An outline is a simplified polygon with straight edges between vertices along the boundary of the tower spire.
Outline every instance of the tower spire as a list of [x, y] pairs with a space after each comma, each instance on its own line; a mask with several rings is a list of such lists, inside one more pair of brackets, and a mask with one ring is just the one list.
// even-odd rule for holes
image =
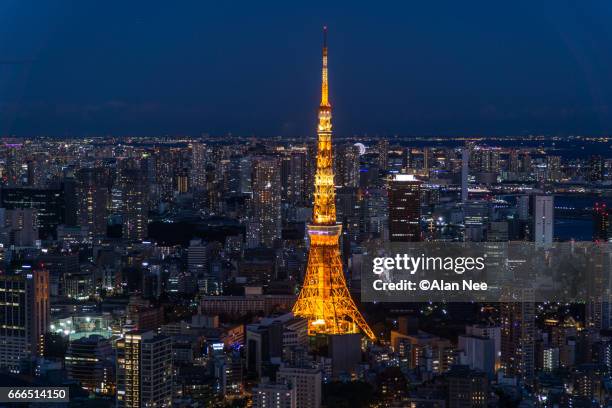
[[323, 40], [322, 63], [322, 82], [321, 107], [330, 107], [329, 101], [328, 88], [328, 72], [327, 61], [328, 57], [327, 40], [327, 26], [323, 26]]

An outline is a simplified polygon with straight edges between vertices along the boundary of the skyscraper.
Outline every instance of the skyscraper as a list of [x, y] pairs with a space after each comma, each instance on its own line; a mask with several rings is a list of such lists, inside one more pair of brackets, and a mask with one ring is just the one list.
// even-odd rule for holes
[[533, 208], [534, 219], [533, 240], [538, 245], [548, 245], [552, 244], [553, 240], [554, 212], [554, 196], [534, 196], [534, 210]]
[[0, 368], [6, 369], [12, 372], [20, 372], [29, 359], [44, 355], [43, 342], [43, 337], [47, 330], [50, 317], [49, 288], [49, 272], [41, 267], [33, 268], [29, 267], [23, 267], [24, 273], [10, 275], [0, 274]]
[[101, 167], [85, 168], [79, 170], [77, 177], [78, 181], [78, 196], [79, 206], [78, 213], [79, 225], [88, 229], [90, 238], [103, 236], [106, 234], [107, 222], [107, 206], [109, 195], [107, 183], [109, 176], [105, 169]]
[[394, 176], [390, 179], [388, 192], [389, 220], [389, 239], [393, 242], [417, 242], [421, 240], [420, 219], [420, 208], [421, 182], [417, 180], [411, 175], [400, 174]]
[[278, 381], [290, 384], [296, 390], [296, 397], [297, 407], [306, 408], [318, 408], [321, 406], [322, 386], [322, 374], [319, 369], [307, 367], [281, 367], [277, 374]]
[[466, 202], [469, 196], [468, 189], [469, 164], [469, 151], [467, 147], [462, 148], [462, 157], [461, 180], [461, 201]]
[[260, 246], [273, 247], [275, 241], [281, 238], [281, 193], [280, 170], [280, 163], [278, 159], [274, 157], [261, 156], [255, 159], [253, 165], [253, 219], [256, 230], [255, 235], [258, 237]]
[[501, 362], [506, 376], [516, 377], [525, 382], [529, 382], [534, 379], [535, 327], [535, 310], [534, 293], [532, 289], [520, 287], [517, 283], [516, 287], [509, 286], [504, 289], [503, 299], [513, 299], [513, 302], [501, 303]]
[[602, 241], [607, 241], [612, 235], [610, 229], [609, 209], [607, 207], [605, 203], [595, 203], [593, 213], [593, 240]]
[[602, 156], [598, 155], [594, 155], [590, 157], [589, 170], [589, 180], [595, 182], [604, 180], [605, 168], [605, 162]]
[[307, 158], [305, 149], [297, 149], [293, 148], [286, 157], [283, 158], [283, 176], [282, 180], [283, 186], [283, 199], [288, 201], [292, 205], [302, 205], [306, 200], [305, 178], [306, 168], [306, 162]]
[[55, 233], [58, 225], [64, 223], [65, 217], [65, 206], [64, 191], [60, 189], [44, 189], [22, 188], [3, 188], [1, 192], [1, 207], [11, 210], [16, 209], [34, 209], [36, 222], [38, 229], [41, 238], [51, 238]]
[[131, 160], [123, 164], [120, 170], [118, 183], [121, 191], [122, 201], [122, 206], [121, 211], [123, 218], [123, 238], [130, 241], [138, 240], [142, 240], [147, 237], [148, 227], [148, 206], [147, 191], [144, 171], [139, 167], [140, 163]]
[[298, 406], [296, 400], [296, 391], [288, 384], [278, 384], [262, 383], [253, 388], [252, 392], [253, 396], [253, 408], [297, 408]]
[[117, 407], [133, 408], [148, 407], [170, 407], [172, 402], [172, 343], [171, 338], [148, 332], [133, 331], [126, 333], [123, 339], [117, 341]]
[[191, 176], [190, 180], [194, 189], [203, 189], [206, 184], [206, 174], [205, 169], [206, 165], [205, 161], [206, 153], [206, 145], [198, 141], [191, 142]]
[[112, 348], [110, 342], [102, 336], [96, 335], [92, 335], [88, 337], [84, 337], [71, 341], [65, 356], [65, 366], [67, 371], [68, 377], [79, 382], [83, 388], [96, 393], [106, 394], [112, 391], [115, 383], [114, 372], [114, 364], [111, 363]]
[[357, 187], [359, 184], [359, 178], [360, 154], [358, 145], [348, 144], [343, 144], [339, 146], [336, 156], [337, 180], [337, 184], [344, 187]]
[[386, 171], [388, 168], [389, 145], [389, 141], [387, 139], [383, 139], [378, 141], [377, 145], [378, 155], [378, 164], [380, 169]]
[[322, 95], [319, 111], [317, 167], [315, 178], [315, 199], [312, 224], [307, 227], [310, 240], [310, 248], [307, 268], [302, 289], [293, 308], [294, 315], [308, 320], [308, 331], [309, 335], [347, 334], [358, 333], [360, 329], [371, 339], [376, 338], [350, 296], [344, 276], [338, 241], [342, 227], [336, 221], [335, 192], [333, 167], [331, 109], [328, 96], [328, 84], [326, 29], [324, 35], [322, 81]]

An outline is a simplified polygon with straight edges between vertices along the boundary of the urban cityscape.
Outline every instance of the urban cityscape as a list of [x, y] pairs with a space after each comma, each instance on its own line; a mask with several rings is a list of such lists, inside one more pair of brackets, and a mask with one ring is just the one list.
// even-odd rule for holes
[[[80, 407], [248, 407], [260, 408], [379, 407], [442, 408], [487, 407], [612, 407], [612, 294], [580, 303], [544, 302], [522, 298], [520, 302], [361, 302], [362, 276], [369, 250], [386, 244], [528, 242], [543, 248], [558, 243], [590, 242], [603, 252], [602, 270], [612, 273], [612, 136], [526, 134], [518, 136], [350, 136], [335, 133], [334, 118], [334, 54], [341, 44], [329, 41], [325, 26], [316, 73], [320, 102], [313, 108], [312, 133], [301, 137], [248, 135], [35, 137], [3, 136], [0, 145], [0, 387], [27, 389], [46, 387], [68, 389], [69, 400], [53, 406]], [[0, 401], [0, 406], [23, 406], [28, 402]], [[612, 282], [604, 279], [593, 284], [609, 289]]]

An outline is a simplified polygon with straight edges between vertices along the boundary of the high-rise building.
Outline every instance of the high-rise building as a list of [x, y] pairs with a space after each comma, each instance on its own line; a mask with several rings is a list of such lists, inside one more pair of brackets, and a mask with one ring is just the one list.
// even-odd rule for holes
[[562, 177], [561, 168], [561, 156], [547, 156], [547, 180], [554, 182], [560, 181]]
[[548, 372], [552, 372], [558, 369], [560, 364], [559, 355], [559, 348], [555, 347], [548, 347], [543, 349], [542, 354], [542, 359], [543, 363], [542, 366], [544, 371]]
[[461, 201], [466, 202], [469, 197], [468, 189], [469, 185], [468, 186], [469, 168], [469, 149], [466, 147], [464, 147], [461, 152], [462, 152], [462, 157], [461, 161], [462, 165], [461, 170]]
[[589, 170], [589, 180], [595, 182], [604, 180], [605, 170], [605, 161], [602, 156], [598, 155], [594, 155], [590, 157]]
[[68, 377], [79, 382], [82, 388], [94, 393], [107, 394], [114, 392], [115, 377], [114, 374], [114, 365], [111, 360], [112, 348], [110, 342], [102, 336], [96, 335], [90, 335], [70, 342], [64, 358], [65, 365]]
[[388, 196], [389, 216], [389, 240], [393, 242], [416, 242], [421, 241], [420, 214], [421, 205], [421, 182], [417, 180], [412, 175], [400, 174], [392, 177], [389, 182]]
[[206, 273], [208, 270], [208, 248], [207, 244], [200, 239], [192, 239], [188, 248], [188, 271], [197, 276]]
[[495, 374], [495, 362], [496, 358], [495, 353], [495, 344], [494, 339], [470, 335], [466, 335], [458, 337], [458, 347], [462, 354], [462, 363], [468, 365], [470, 368], [475, 369], [487, 374], [489, 378], [493, 378]]
[[65, 207], [64, 190], [60, 189], [44, 189], [22, 188], [3, 188], [1, 191], [1, 207], [9, 210], [20, 209], [35, 209], [36, 221], [39, 234], [41, 238], [51, 238], [56, 232], [57, 226], [65, 222]]
[[463, 203], [464, 221], [465, 230], [464, 235], [464, 240], [469, 241], [482, 242], [485, 238], [485, 232], [489, 220], [490, 206], [490, 202], [483, 200], [469, 200]]
[[280, 170], [280, 163], [278, 159], [274, 157], [261, 156], [255, 159], [253, 165], [253, 197], [252, 201], [253, 209], [253, 220], [256, 230], [255, 234], [259, 237], [259, 245], [267, 247], [273, 247], [276, 240], [280, 239], [282, 227], [281, 210], [281, 193]]
[[389, 147], [389, 141], [386, 139], [382, 139], [377, 142], [378, 160], [378, 165], [381, 170], [385, 171], [388, 169]]
[[509, 171], [515, 175], [520, 171], [519, 151], [516, 149], [511, 149], [509, 156], [509, 162], [508, 167]]
[[305, 149], [292, 149], [287, 156], [283, 158], [282, 169], [283, 199], [288, 201], [291, 205], [303, 205], [306, 201], [305, 175], [306, 171], [306, 160], [307, 158]]
[[106, 235], [107, 225], [107, 207], [109, 200], [109, 192], [108, 185], [109, 175], [105, 168], [99, 167], [80, 169], [77, 174], [78, 186], [77, 185], [79, 207], [78, 216], [80, 226], [87, 228], [90, 238], [99, 237]]
[[322, 81], [322, 95], [319, 111], [317, 167], [315, 178], [315, 198], [312, 223], [308, 227], [310, 246], [307, 269], [301, 291], [293, 309], [295, 315], [306, 319], [308, 323], [308, 334], [313, 335], [337, 335], [358, 333], [361, 329], [371, 340], [376, 337], [357, 308], [352, 299], [345, 280], [338, 242], [342, 227], [337, 223], [336, 216], [334, 173], [333, 169], [331, 107], [328, 96], [328, 82], [326, 28], [324, 34]]
[[501, 327], [497, 325], [476, 324], [478, 325], [470, 325], [466, 326], [465, 332], [467, 336], [474, 336], [492, 339], [494, 343], [495, 365], [497, 370], [500, 362], [501, 346]]
[[179, 194], [183, 194], [188, 192], [190, 188], [189, 172], [188, 169], [181, 169], [178, 173], [176, 177], [176, 190]]
[[198, 141], [191, 142], [191, 183], [194, 189], [203, 189], [206, 184], [206, 145]]
[[36, 209], [31, 208], [17, 209], [12, 209], [8, 210], [0, 207], [0, 242], [5, 245], [15, 245], [21, 247], [34, 246], [39, 239], [39, 232], [36, 214]]
[[593, 211], [593, 240], [600, 241], [606, 241], [612, 237], [612, 234], [610, 224], [609, 210], [605, 203], [595, 203]]
[[146, 238], [148, 233], [148, 203], [146, 179], [145, 174], [139, 166], [139, 162], [129, 161], [122, 164], [118, 177], [118, 184], [121, 191], [122, 201], [121, 212], [123, 220], [123, 238], [129, 241], [142, 240]]
[[49, 272], [41, 267], [34, 268], [23, 266], [21, 274], [0, 274], [0, 368], [15, 372], [19, 372], [24, 369], [28, 361], [35, 357], [44, 355], [43, 337], [49, 326], [50, 313], [49, 292]]
[[504, 297], [514, 301], [501, 304], [501, 361], [505, 376], [514, 377], [528, 383], [534, 379], [535, 349], [535, 310], [534, 293], [532, 289], [517, 287], [506, 287]]
[[266, 382], [258, 384], [258, 385], [252, 389], [253, 400], [252, 408], [297, 408], [298, 406], [296, 400], [296, 390], [288, 384], [281, 384], [265, 383]]
[[454, 366], [447, 375], [448, 385], [448, 396], [449, 408], [484, 408], [489, 406], [490, 392], [489, 382], [485, 374], [477, 371], [471, 370], [465, 366]]
[[64, 200], [64, 223], [68, 226], [74, 227], [74, 226], [78, 225], [78, 207], [77, 186], [77, 182], [72, 171], [71, 171], [64, 177], [62, 185]]
[[322, 373], [318, 368], [298, 367], [290, 367], [282, 366], [277, 373], [277, 380], [282, 383], [290, 384], [295, 390], [297, 407], [310, 408], [318, 408], [321, 406], [322, 388]]
[[148, 407], [170, 407], [172, 403], [172, 342], [170, 337], [156, 335], [152, 332], [133, 331], [125, 334], [124, 338], [117, 341], [117, 407], [133, 408]]
[[337, 184], [343, 187], [357, 187], [359, 184], [360, 156], [360, 145], [348, 144], [342, 144], [338, 146], [338, 151], [336, 155], [336, 167], [338, 172], [337, 177]]
[[552, 244], [553, 240], [554, 214], [554, 196], [542, 196], [536, 195], [534, 198], [534, 205], [533, 212], [534, 216], [533, 221], [534, 226], [533, 231], [533, 241], [538, 245], [548, 245]]

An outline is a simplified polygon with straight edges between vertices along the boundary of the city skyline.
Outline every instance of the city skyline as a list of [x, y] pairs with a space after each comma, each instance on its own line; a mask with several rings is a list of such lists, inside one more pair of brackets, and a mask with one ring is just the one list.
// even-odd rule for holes
[[[0, 404], [55, 402], [65, 407], [186, 408], [612, 408], [612, 135], [612, 51], [608, 54], [612, 5], [517, 2], [511, 7], [486, 2], [384, 5], [271, 3], [126, 3], [118, 14], [116, 4], [60, 3], [30, 8], [11, 0], [0, 4], [0, 34], [15, 40], [0, 42]], [[595, 136], [573, 134], [576, 129], [603, 134]]]

